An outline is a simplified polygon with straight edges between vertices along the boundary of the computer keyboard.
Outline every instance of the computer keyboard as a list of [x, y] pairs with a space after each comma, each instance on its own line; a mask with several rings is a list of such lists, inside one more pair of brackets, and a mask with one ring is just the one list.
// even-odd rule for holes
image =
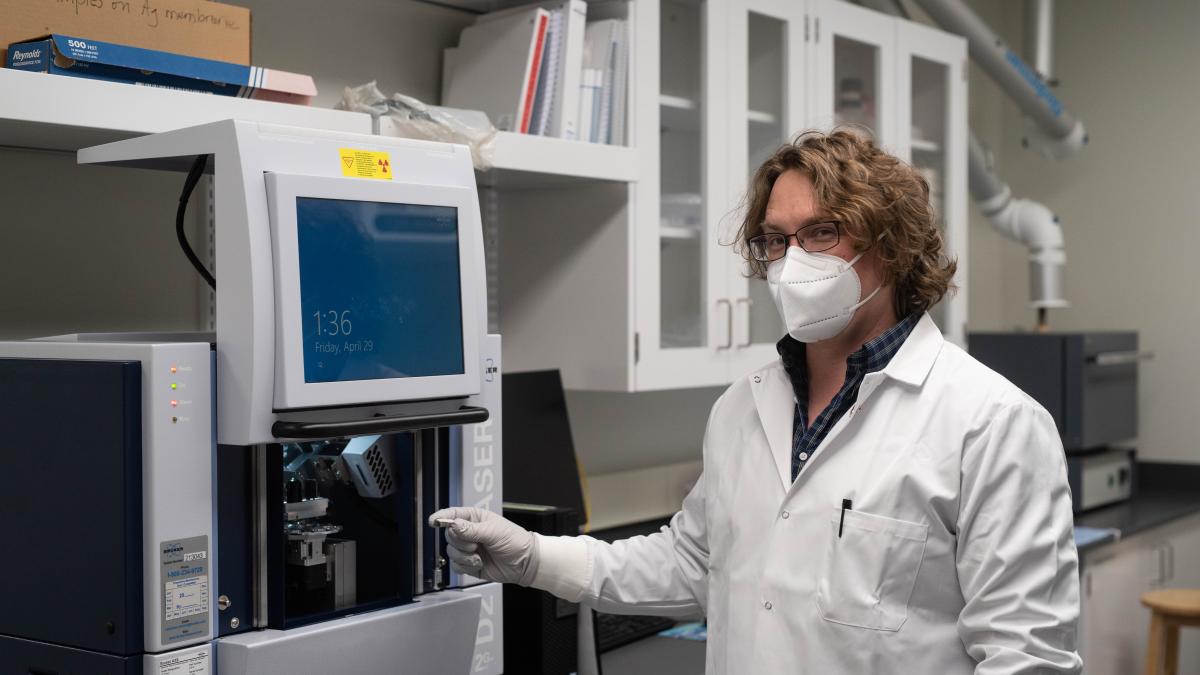
[[651, 636], [674, 626], [676, 622], [669, 618], [653, 616], [627, 615], [618, 615], [595, 612], [598, 653], [603, 653], [645, 637]]

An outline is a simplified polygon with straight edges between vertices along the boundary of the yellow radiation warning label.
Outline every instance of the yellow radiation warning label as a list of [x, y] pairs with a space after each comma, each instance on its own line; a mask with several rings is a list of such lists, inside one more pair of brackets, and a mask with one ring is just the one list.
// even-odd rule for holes
[[339, 155], [343, 176], [350, 177], [392, 180], [392, 170], [389, 153], [345, 148], [339, 148]]

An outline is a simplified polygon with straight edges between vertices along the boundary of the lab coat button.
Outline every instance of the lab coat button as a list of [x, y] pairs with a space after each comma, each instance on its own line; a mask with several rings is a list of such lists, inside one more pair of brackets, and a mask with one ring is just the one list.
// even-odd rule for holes
[[756, 375], [753, 379], [755, 383], [761, 383], [761, 377]]
[[765, 601], [764, 604], [764, 608], [769, 611], [771, 610], [773, 606], [771, 602], [769, 601]]
[[791, 516], [790, 515], [788, 511], [784, 510], [783, 512], [782, 510], [781, 516], [783, 519], [787, 519]]
[[807, 461], [810, 455], [806, 452], [801, 452], [798, 456], [799, 460], [802, 461]]

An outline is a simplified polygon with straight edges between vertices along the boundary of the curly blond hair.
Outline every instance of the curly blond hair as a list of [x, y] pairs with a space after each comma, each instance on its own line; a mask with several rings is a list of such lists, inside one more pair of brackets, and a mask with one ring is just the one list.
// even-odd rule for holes
[[762, 233], [768, 200], [777, 178], [789, 169], [799, 171], [813, 182], [818, 207], [840, 222], [844, 233], [852, 239], [856, 250], [863, 251], [872, 243], [883, 268], [883, 284], [894, 286], [896, 316], [901, 317], [931, 309], [952, 287], [957, 263], [946, 256], [942, 233], [929, 200], [929, 184], [914, 168], [877, 147], [869, 137], [846, 129], [825, 133], [814, 131], [800, 133], [792, 142], [781, 147], [756, 170], [744, 201], [744, 216], [736, 238], [737, 250], [748, 262], [751, 276], [765, 278], [768, 263], [752, 259], [747, 241]]

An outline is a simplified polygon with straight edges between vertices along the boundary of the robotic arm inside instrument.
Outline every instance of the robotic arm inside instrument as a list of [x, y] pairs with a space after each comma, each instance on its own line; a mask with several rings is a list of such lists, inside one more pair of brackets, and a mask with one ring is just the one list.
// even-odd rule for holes
[[[966, 37], [971, 58], [1013, 99], [1026, 115], [1024, 144], [1048, 158], [1063, 159], [1078, 151], [1088, 140], [1082, 122], [1070, 114], [1050, 90], [1046, 82], [1013, 51], [961, 0], [914, 0], [944, 30]], [[969, 186], [973, 197], [998, 231], [1030, 248], [1030, 306], [1038, 310], [1038, 327], [1045, 328], [1047, 309], [1069, 306], [1062, 296], [1062, 271], [1066, 261], [1063, 232], [1058, 219], [1046, 206], [1028, 199], [1014, 197], [1008, 185], [996, 175], [985, 149], [971, 133], [969, 156]], [[1053, 0], [1028, 0], [1039, 71], [1048, 78], [1050, 58], [1050, 38]], [[867, 0], [865, 4], [886, 13], [908, 17], [899, 0]]]

